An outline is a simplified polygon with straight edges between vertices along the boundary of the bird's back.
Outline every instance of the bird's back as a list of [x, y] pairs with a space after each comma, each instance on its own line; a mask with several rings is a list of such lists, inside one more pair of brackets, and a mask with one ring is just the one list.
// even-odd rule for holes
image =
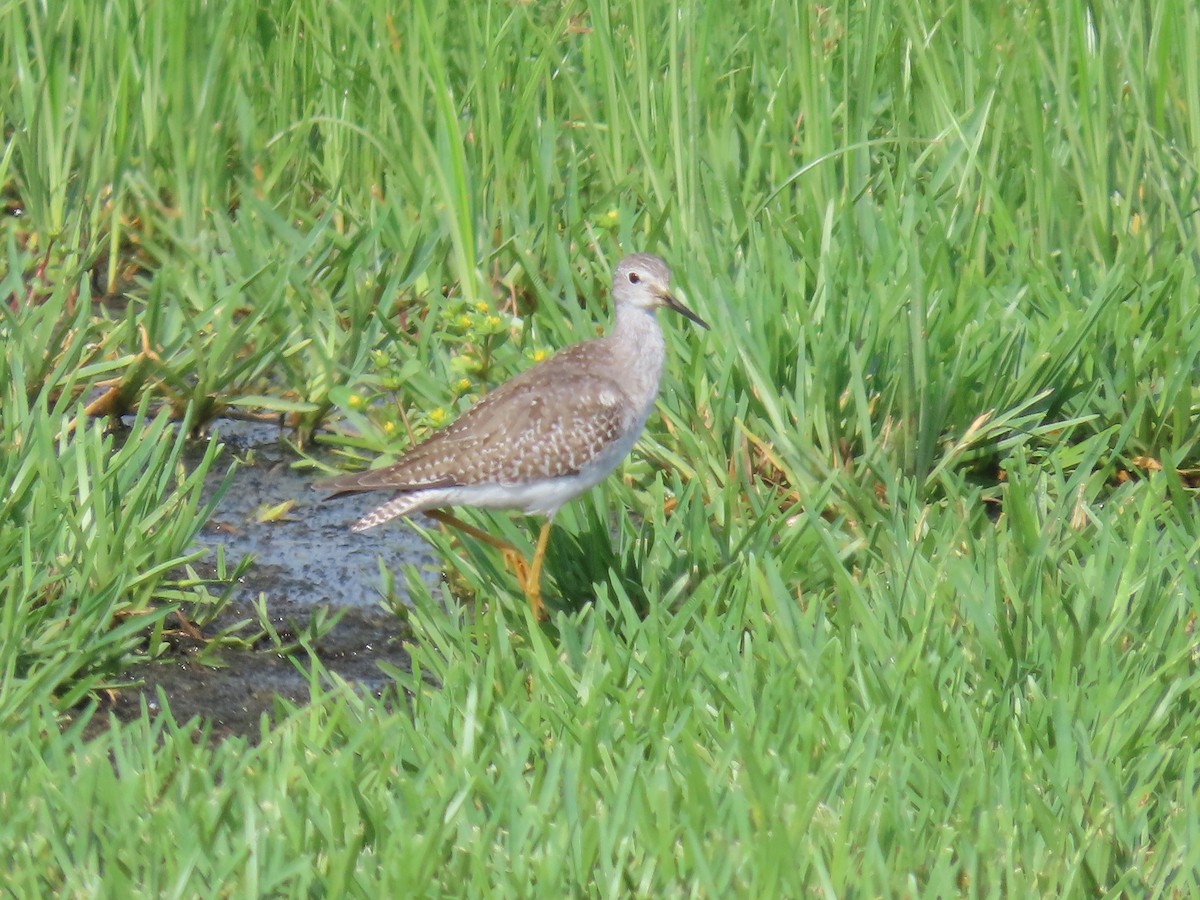
[[620, 384], [615, 355], [607, 337], [571, 345], [493, 389], [445, 429], [435, 433], [387, 467], [323, 481], [318, 486], [337, 494], [379, 489], [407, 491], [486, 483], [508, 484], [573, 475], [637, 424], [630, 420], [636, 413]]

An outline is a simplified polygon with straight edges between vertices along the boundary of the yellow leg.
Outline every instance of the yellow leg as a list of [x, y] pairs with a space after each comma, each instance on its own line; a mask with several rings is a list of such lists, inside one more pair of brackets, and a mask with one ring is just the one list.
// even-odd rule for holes
[[550, 528], [549, 520], [543, 526], [532, 563], [527, 562], [518, 548], [511, 543], [467, 523], [445, 510], [427, 510], [426, 515], [445, 525], [452, 527], [501, 551], [506, 564], [515, 574], [530, 603], [535, 620], [540, 621], [546, 617], [540, 593], [540, 573]]
[[540, 575], [551, 528], [551, 523], [548, 519], [543, 525], [540, 532], [534, 556], [527, 575], [525, 586], [525, 591], [529, 600], [532, 613], [536, 621], [542, 621], [545, 617], [545, 608], [541, 598], [540, 585]]
[[507, 554], [512, 553], [520, 556], [520, 552], [516, 546], [505, 540], [467, 523], [445, 510], [433, 509], [426, 511], [426, 515], [445, 525], [452, 527], [469, 535]]

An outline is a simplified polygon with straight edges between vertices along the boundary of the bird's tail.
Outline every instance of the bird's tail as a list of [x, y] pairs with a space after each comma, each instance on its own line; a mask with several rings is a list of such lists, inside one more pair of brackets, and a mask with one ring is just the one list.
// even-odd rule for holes
[[353, 532], [362, 532], [420, 509], [422, 505], [420, 494], [401, 494], [369, 512], [355, 523], [352, 527]]

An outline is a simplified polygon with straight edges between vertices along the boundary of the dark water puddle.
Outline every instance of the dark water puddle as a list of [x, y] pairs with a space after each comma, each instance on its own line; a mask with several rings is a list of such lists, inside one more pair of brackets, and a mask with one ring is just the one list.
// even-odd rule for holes
[[[437, 560], [425, 542], [402, 521], [357, 535], [349, 527], [361, 515], [387, 498], [384, 494], [362, 495], [325, 502], [309, 485], [318, 475], [293, 471], [294, 454], [279, 441], [280, 432], [272, 426], [220, 420], [212, 428], [226, 446], [225, 457], [240, 460], [232, 482], [215, 513], [198, 538], [199, 545], [213, 549], [224, 546], [227, 565], [232, 566], [249, 553], [255, 560], [252, 570], [234, 594], [234, 600], [249, 604], [263, 591], [270, 601], [287, 601], [299, 605], [380, 609], [380, 561], [391, 572], [399, 572], [403, 565], [432, 566]], [[296, 504], [279, 519], [260, 522], [262, 511], [290, 500]], [[209, 497], [221, 478], [215, 473], [208, 487]], [[402, 593], [398, 601], [408, 603], [408, 597]], [[221, 473], [228, 467], [217, 464]]]
[[[168, 658], [126, 669], [122, 677], [139, 683], [110, 693], [88, 728], [92, 734], [110, 725], [109, 713], [119, 722], [141, 717], [143, 702], [152, 717], [162, 713], [160, 696], [165, 698], [175, 721], [184, 722], [199, 716], [209, 724], [211, 737], [245, 736], [255, 743], [262, 735], [263, 716], [273, 722], [285, 708], [279, 701], [301, 706], [309, 701], [313, 664], [307, 650], [299, 649], [281, 653], [265, 639], [251, 649], [206, 649], [204, 642], [180, 633], [171, 637]], [[349, 609], [332, 628], [310, 646], [321, 667], [358, 689], [384, 697], [392, 682], [379, 668], [382, 662], [406, 671], [410, 661], [404, 645], [408, 632], [395, 614]], [[285, 603], [271, 613], [279, 635], [286, 641], [301, 632], [290, 624], [304, 621], [313, 610]], [[227, 621], [254, 618], [254, 612], [234, 606], [205, 632], [213, 631]], [[324, 690], [335, 687], [325, 680]]]
[[[197, 542], [211, 552], [195, 568], [203, 577], [215, 576], [217, 547], [223, 548], [227, 572], [248, 554], [254, 561], [235, 586], [228, 607], [195, 638], [180, 629], [170, 634], [168, 659], [138, 665], [121, 676], [138, 684], [112, 692], [91, 724], [91, 731], [107, 727], [110, 713], [119, 721], [140, 717], [143, 702], [153, 715], [161, 709], [160, 691], [177, 722], [201, 716], [212, 724], [212, 735], [260, 738], [262, 716], [275, 718], [281, 698], [297, 705], [309, 700], [312, 661], [304, 648], [281, 654], [278, 644], [264, 637], [248, 649], [207, 647], [208, 641], [243, 621], [248, 624], [238, 633], [250, 638], [260, 631], [255, 602], [262, 593], [270, 622], [284, 648], [308, 634], [311, 621], [337, 617], [337, 622], [308, 645], [324, 668], [357, 688], [380, 696], [392, 685], [380, 663], [407, 671], [410, 661], [403, 644], [409, 636], [403, 618], [383, 605], [380, 565], [397, 574], [406, 564], [416, 564], [431, 582], [437, 578], [435, 555], [421, 537], [401, 522], [358, 535], [348, 528], [364, 511], [385, 498], [376, 495], [324, 501], [308, 486], [315, 476], [292, 470], [294, 455], [281, 441], [278, 427], [222, 419], [211, 427], [226, 448], [206, 489], [210, 498], [233, 457], [240, 461], [227, 491]], [[295, 504], [279, 518], [264, 520], [263, 511], [288, 501]], [[408, 604], [402, 577], [396, 577], [397, 602]]]

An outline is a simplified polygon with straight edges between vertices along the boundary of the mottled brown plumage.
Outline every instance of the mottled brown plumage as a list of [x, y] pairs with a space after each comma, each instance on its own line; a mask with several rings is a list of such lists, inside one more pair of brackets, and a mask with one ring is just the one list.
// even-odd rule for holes
[[578, 474], [580, 467], [630, 426], [633, 413], [628, 396], [608, 374], [612, 366], [603, 348], [583, 343], [568, 348], [494, 389], [453, 423], [412, 448], [394, 465], [324, 481], [317, 486], [341, 493], [380, 489], [407, 491], [490, 482], [510, 483]]
[[413, 512], [457, 505], [518, 509], [548, 516], [531, 569], [524, 585], [536, 615], [541, 615], [537, 579], [550, 521], [563, 503], [598, 483], [612, 471], [636, 441], [657, 396], [665, 345], [653, 311], [663, 305], [709, 327], [669, 293], [670, 270], [659, 257], [638, 253], [621, 260], [614, 273], [615, 324], [609, 335], [570, 346], [497, 387], [448, 427], [415, 446], [391, 466], [317, 482], [313, 487], [330, 491], [331, 496], [373, 490], [392, 490], [399, 495], [361, 518], [353, 530], [360, 531]]

